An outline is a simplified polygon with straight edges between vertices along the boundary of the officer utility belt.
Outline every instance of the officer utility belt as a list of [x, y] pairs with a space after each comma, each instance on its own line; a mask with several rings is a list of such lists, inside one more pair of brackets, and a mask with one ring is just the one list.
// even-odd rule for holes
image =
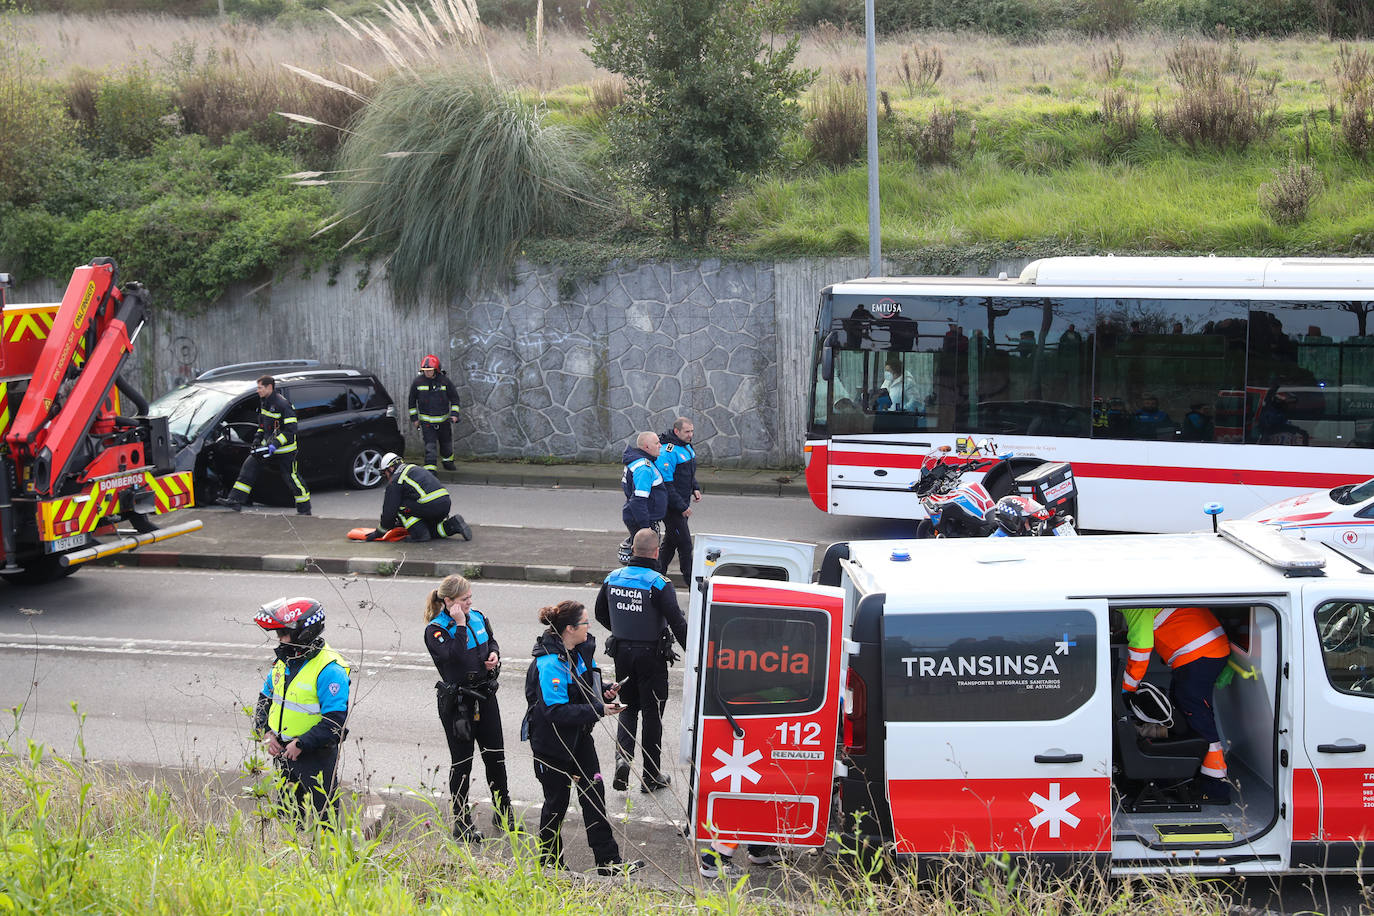
[[647, 641], [616, 638], [617, 646], [622, 647], [646, 648], [658, 646], [659, 640], [656, 639]]

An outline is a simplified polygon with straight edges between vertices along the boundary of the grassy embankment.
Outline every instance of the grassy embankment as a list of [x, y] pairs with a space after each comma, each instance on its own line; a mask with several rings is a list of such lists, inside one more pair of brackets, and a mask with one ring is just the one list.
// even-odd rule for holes
[[274, 819], [265, 794], [228, 798], [212, 779], [168, 772], [155, 780], [50, 758], [33, 746], [17, 754], [0, 751], [0, 911], [51, 914], [167, 913], [185, 916], [263, 913], [397, 914], [408, 913], [627, 913], [704, 911], [721, 913], [896, 912], [934, 916], [970, 913], [1219, 916], [1233, 909], [1226, 885], [1173, 879], [1119, 882], [1091, 872], [1064, 879], [1029, 875], [1009, 864], [986, 860], [946, 870], [919, 886], [905, 871], [880, 877], [874, 869], [789, 866], [734, 883], [674, 880], [684, 862], [658, 863], [633, 881], [544, 872], [536, 866], [527, 834], [485, 844], [477, 854], [450, 842], [431, 816], [391, 822], [376, 839], [365, 839], [356, 827], [315, 837], [293, 834]]

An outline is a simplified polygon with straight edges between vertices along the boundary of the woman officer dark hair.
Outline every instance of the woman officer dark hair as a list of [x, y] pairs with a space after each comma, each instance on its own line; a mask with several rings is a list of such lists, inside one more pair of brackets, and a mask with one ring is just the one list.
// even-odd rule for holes
[[588, 842], [595, 859], [598, 875], [628, 874], [645, 866], [643, 861], [624, 862], [606, 814], [604, 782], [591, 730], [603, 715], [618, 713], [622, 707], [611, 702], [618, 691], [614, 686], [602, 692], [599, 671], [594, 660], [595, 640], [589, 633], [589, 617], [583, 604], [569, 600], [541, 609], [539, 620], [548, 628], [536, 641], [524, 688], [529, 706], [521, 736], [530, 741], [534, 757], [534, 769], [544, 793], [539, 829], [540, 858], [545, 867], [566, 868], [562, 858], [561, 829], [573, 789], [576, 785]]

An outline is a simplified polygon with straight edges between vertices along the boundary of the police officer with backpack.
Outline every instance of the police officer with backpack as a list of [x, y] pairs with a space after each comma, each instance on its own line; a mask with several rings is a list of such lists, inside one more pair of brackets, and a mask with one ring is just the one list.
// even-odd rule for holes
[[618, 720], [616, 764], [612, 788], [618, 791], [627, 790], [634, 753], [636, 724], [642, 712], [643, 778], [641, 792], [649, 793], [670, 785], [670, 778], [660, 770], [663, 720], [668, 692], [668, 667], [673, 654], [671, 639], [685, 647], [687, 625], [670, 582], [658, 571], [659, 536], [647, 527], [634, 534], [630, 563], [608, 575], [597, 597], [594, 614], [598, 622], [613, 633], [607, 641], [607, 651], [614, 660], [616, 682], [624, 682], [618, 697], [625, 707]]

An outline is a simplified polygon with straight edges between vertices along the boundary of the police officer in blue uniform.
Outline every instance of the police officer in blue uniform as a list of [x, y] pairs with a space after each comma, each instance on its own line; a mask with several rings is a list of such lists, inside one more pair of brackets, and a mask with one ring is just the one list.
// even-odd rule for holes
[[690, 583], [693, 559], [691, 533], [687, 522], [692, 512], [691, 503], [701, 500], [701, 492], [696, 480], [696, 455], [693, 445], [694, 423], [686, 417], [678, 417], [670, 431], [659, 436], [661, 448], [655, 464], [664, 479], [669, 503], [664, 519], [664, 534], [660, 555], [660, 571], [667, 575], [675, 552], [684, 581]]
[[597, 621], [613, 633], [607, 647], [614, 660], [617, 684], [623, 682], [619, 696], [625, 706], [617, 730], [616, 768], [612, 787], [618, 791], [626, 791], [634, 754], [636, 723], [642, 713], [643, 777], [641, 792], [649, 793], [670, 785], [670, 778], [661, 772], [662, 719], [668, 693], [669, 644], [665, 639], [665, 630], [685, 648], [687, 625], [670, 582], [658, 570], [659, 535], [646, 528], [634, 536], [630, 564], [609, 574], [596, 599], [595, 614]]
[[624, 862], [605, 811], [605, 789], [591, 729], [604, 715], [618, 713], [622, 708], [615, 703], [616, 687], [604, 688], [594, 659], [595, 639], [591, 636], [585, 606], [578, 602], [569, 600], [540, 609], [540, 622], [548, 627], [536, 640], [524, 685], [528, 706], [521, 737], [531, 742], [535, 772], [544, 794], [538, 834], [541, 864], [553, 868], [566, 868], [562, 855], [561, 828], [574, 785], [577, 789], [587, 838], [595, 859], [597, 872], [606, 875], [624, 874], [643, 868], [644, 861]]
[[640, 432], [634, 446], [627, 446], [623, 456], [624, 469], [622, 477], [622, 486], [626, 501], [622, 510], [622, 519], [631, 537], [644, 528], [656, 527], [664, 517], [668, 506], [668, 496], [662, 475], [654, 463], [660, 452], [658, 436], [651, 432]]
[[263, 685], [254, 713], [254, 732], [282, 772], [288, 793], [287, 802], [291, 815], [299, 821], [311, 807], [322, 824], [337, 823], [339, 811], [336, 781], [339, 746], [347, 733], [346, 725], [349, 703], [349, 664], [324, 641], [325, 611], [319, 602], [309, 597], [280, 598], [262, 606], [253, 620], [259, 627], [278, 636], [275, 660]]
[[473, 607], [470, 581], [459, 575], [449, 575], [428, 596], [425, 609], [425, 642], [442, 680], [436, 685], [440, 718], [449, 747], [451, 759], [449, 783], [454, 815], [453, 837], [467, 842], [480, 842], [483, 837], [472, 821], [467, 799], [473, 761], [474, 743], [480, 749], [495, 811], [492, 822], [500, 829], [507, 829], [513, 824], [504, 751], [503, 731], [496, 694], [501, 652], [485, 614]]

